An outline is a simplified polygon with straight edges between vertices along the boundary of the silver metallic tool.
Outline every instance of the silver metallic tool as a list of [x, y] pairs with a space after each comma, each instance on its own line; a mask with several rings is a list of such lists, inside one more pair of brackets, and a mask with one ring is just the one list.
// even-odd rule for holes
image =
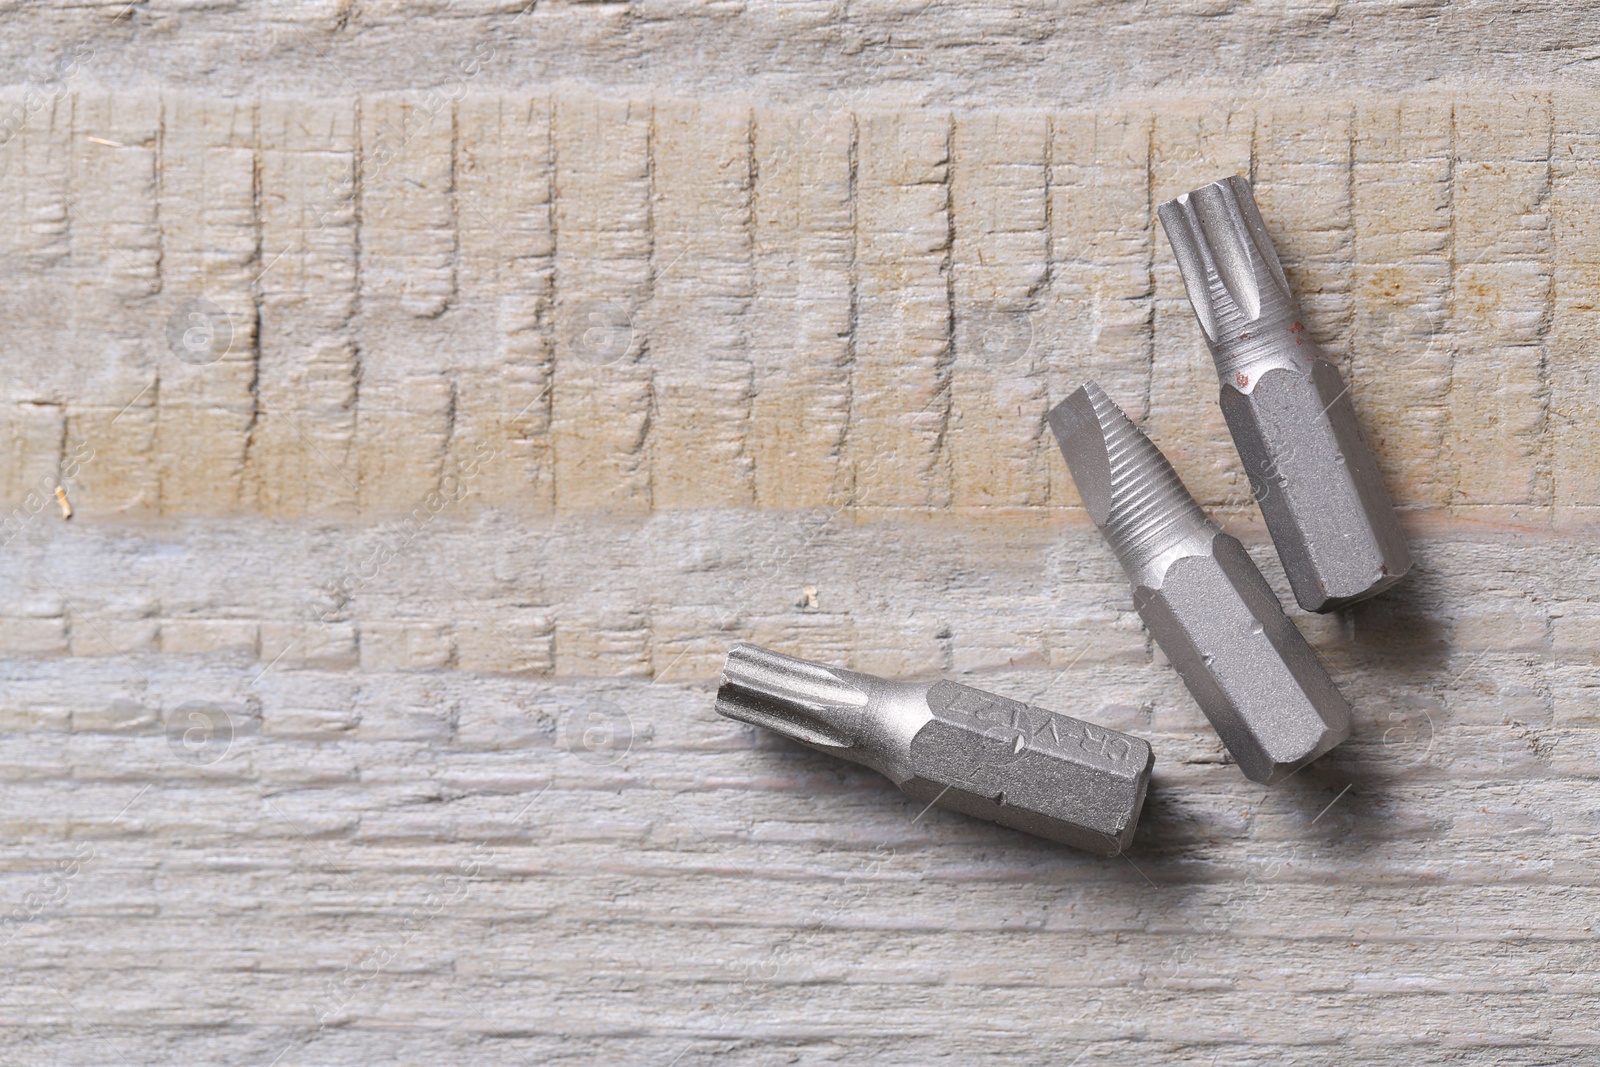
[[717, 698], [717, 711], [726, 717], [772, 729], [798, 742], [879, 771], [916, 799], [1104, 855], [1117, 855], [1131, 843], [1154, 763], [1150, 745], [1138, 738], [948, 681], [924, 682], [893, 681], [790, 657], [748, 645], [737, 645], [729, 652]]
[[1220, 405], [1298, 603], [1306, 610], [1323, 613], [1376, 594], [1400, 579], [1413, 564], [1404, 537], [1338, 369], [1323, 357], [1306, 330], [1247, 180], [1237, 176], [1222, 179], [1160, 205], [1159, 216], [1176, 255], [1191, 303], [1203, 329], [1221, 381]]
[[1194, 500], [1160, 451], [1092, 381], [1052, 409], [1048, 418], [1088, 512], [1118, 556], [1133, 585], [1135, 607], [1247, 778], [1264, 783], [1278, 782], [1343, 741], [1352, 728], [1349, 707], [1241, 544], [1214, 526]]

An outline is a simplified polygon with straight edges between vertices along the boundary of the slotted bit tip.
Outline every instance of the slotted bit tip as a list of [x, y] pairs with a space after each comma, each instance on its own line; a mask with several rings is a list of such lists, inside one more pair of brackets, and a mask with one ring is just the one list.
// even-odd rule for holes
[[1100, 417], [1100, 402], [1110, 402], [1096, 382], [1089, 381], [1049, 411], [1048, 421], [1073, 477], [1086, 508], [1096, 525], [1103, 525], [1109, 516], [1112, 504], [1112, 494], [1109, 456], [1106, 447], [1106, 433]]
[[1163, 454], [1094, 381], [1089, 381], [1051, 410], [1048, 419], [1087, 510], [1131, 574], [1139, 573], [1181, 543], [1212, 527]]

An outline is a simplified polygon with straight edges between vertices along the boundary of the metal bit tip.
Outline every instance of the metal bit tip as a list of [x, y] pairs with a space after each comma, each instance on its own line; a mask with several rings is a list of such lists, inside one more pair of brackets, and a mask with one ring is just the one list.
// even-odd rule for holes
[[1090, 380], [1049, 412], [1048, 420], [1088, 512], [1132, 576], [1138, 576], [1189, 544], [1206, 544], [1216, 531], [1165, 457], [1096, 383]]
[[1138, 738], [955, 683], [894, 681], [818, 664], [747, 645], [731, 649], [716, 700], [717, 711], [726, 717], [772, 729], [798, 742], [877, 770], [914, 798], [1103, 855], [1115, 855], [1130, 845], [1148, 786], [1153, 755], [1148, 744]]
[[1262, 782], [1277, 782], [1343, 741], [1350, 731], [1350, 709], [1242, 546], [1209, 521], [1154, 444], [1091, 381], [1055, 408], [1048, 416], [1090, 514], [1116, 552], [1134, 588], [1134, 604], [1148, 628], [1247, 777]]
[[1337, 368], [1323, 357], [1307, 331], [1247, 180], [1233, 175], [1162, 204], [1158, 212], [1174, 250], [1191, 303], [1204, 332], [1218, 372], [1222, 410], [1298, 603], [1308, 611], [1326, 612], [1373, 595], [1397, 582], [1413, 563], [1374, 458], [1358, 424], [1350, 396]]
[[1157, 212], [1174, 250], [1193, 307], [1211, 344], [1233, 337], [1259, 319], [1270, 318], [1293, 304], [1287, 279], [1258, 210], [1248, 180], [1232, 175], [1163, 203]]

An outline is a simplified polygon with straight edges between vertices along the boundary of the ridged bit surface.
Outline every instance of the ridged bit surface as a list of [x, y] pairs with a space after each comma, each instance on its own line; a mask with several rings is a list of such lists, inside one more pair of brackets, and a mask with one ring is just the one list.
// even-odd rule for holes
[[862, 711], [868, 701], [867, 694], [825, 666], [747, 645], [736, 646], [729, 653], [717, 699], [717, 710], [725, 716], [768, 728], [801, 742], [824, 747], [847, 748], [855, 743]]
[[1245, 388], [1269, 366], [1302, 363], [1303, 324], [1278, 257], [1256, 204], [1248, 181], [1232, 175], [1163, 203], [1157, 212], [1173, 248], [1193, 308], [1205, 334], [1221, 378]]
[[1162, 453], [1095, 382], [1090, 381], [1052, 410], [1048, 418], [1089, 512], [1132, 577], [1155, 563], [1166, 553], [1211, 524]]

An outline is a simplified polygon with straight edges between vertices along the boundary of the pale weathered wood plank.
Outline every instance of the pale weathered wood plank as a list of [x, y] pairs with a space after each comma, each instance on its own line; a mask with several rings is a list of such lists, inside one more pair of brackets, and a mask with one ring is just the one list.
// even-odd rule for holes
[[1454, 285], [1451, 205], [1454, 175], [1454, 119], [1449, 101], [1423, 97], [1414, 101], [1359, 104], [1355, 122], [1354, 197], [1357, 313], [1351, 372], [1362, 387], [1351, 394], [1358, 413], [1373, 430], [1368, 437], [1393, 499], [1402, 506], [1447, 504], [1451, 496], [1444, 450], [1453, 339], [1446, 316]]
[[[646, 448], [651, 406], [651, 360], [639, 332], [639, 313], [651, 292], [650, 145], [652, 118], [648, 105], [573, 99], [557, 103], [555, 124], [556, 204], [557, 357], [552, 395], [557, 507], [566, 510], [647, 510], [650, 505], [650, 470]], [[578, 195], [561, 195], [567, 189], [582, 190]]]
[[947, 505], [950, 499], [949, 455], [945, 446], [949, 426], [952, 349], [949, 263], [950, 247], [950, 116], [938, 113], [865, 113], [858, 120], [858, 286], [857, 329], [848, 448], [853, 462], [856, 504], [871, 506]]
[[1032, 311], [1048, 276], [1049, 248], [1047, 186], [1048, 119], [1040, 113], [984, 113], [956, 121], [952, 142], [951, 203], [953, 307], [955, 360], [951, 372], [951, 422], [949, 437], [953, 505], [959, 507], [1043, 504], [1046, 498], [1053, 449], [1046, 451], [1047, 383], [1039, 356]]
[[261, 352], [256, 389], [259, 411], [250, 463], [258, 504], [267, 514], [352, 518], [359, 506], [356, 407], [360, 367], [352, 321], [356, 313], [359, 239], [356, 206], [356, 108], [352, 100], [306, 101], [279, 98], [263, 100], [260, 106], [261, 150], [260, 175], [261, 244], [260, 291]]
[[246, 451], [256, 415], [254, 388], [258, 373], [256, 277], [260, 270], [256, 180], [256, 109], [253, 103], [213, 102], [177, 95], [163, 101], [159, 208], [161, 215], [161, 285], [170, 311], [166, 325], [157, 438], [163, 510], [174, 513], [228, 511], [243, 503]]
[[1554, 284], [1555, 311], [1551, 326], [1549, 428], [1554, 450], [1554, 494], [1559, 517], [1590, 522], [1593, 512], [1578, 510], [1600, 505], [1600, 438], [1590, 431], [1594, 399], [1600, 392], [1600, 372], [1593, 357], [1600, 331], [1600, 241], [1589, 221], [1587, 206], [1600, 191], [1600, 147], [1591, 120], [1600, 110], [1593, 100], [1558, 98], [1554, 104], [1556, 130], [1551, 151], [1552, 185], [1552, 237], [1555, 249]]
[[[1199, 5], [1161, 13], [1046, 12], [769, 5], [690, 12], [659, 1], [634, 8], [362, 3], [274, 13], [258, 55], [175, 85], [162, 74], [258, 15], [249, 8], [17, 11], [0, 51], [71, 27], [106, 45], [66, 81], [12, 86], [0, 117], [1, 334], [10, 358], [0, 403], [0, 861], [0, 1061], [73, 1063], [1328, 1062], [1570, 1063], [1595, 1053], [1595, 785], [1600, 752], [1600, 574], [1595, 571], [1596, 101], [1570, 80], [1544, 92], [1446, 76], [1475, 16], [1448, 4], [1419, 15]], [[1156, 433], [1186, 478], [1287, 592], [1215, 405], [1215, 376], [1151, 209], [1162, 199], [1232, 171], [1249, 174], [1317, 337], [1343, 366], [1413, 540], [1418, 568], [1385, 596], [1328, 617], [1293, 616], [1358, 712], [1351, 740], [1279, 788], [1249, 784], [1139, 624], [1123, 574], [1082, 510], [1040, 416], [1091, 376]], [[916, 803], [873, 774], [714, 716], [713, 689], [726, 647], [738, 639], [879, 673], [941, 673], [1149, 737], [1156, 781], [1131, 854], [1105, 861]], [[178, 361], [166, 333], [173, 306], [208, 292], [246, 343], [207, 367]], [[1271, 54], [1321, 86], [1225, 95], [1201, 72]], [[1400, 51], [1436, 84], [1343, 82], [1330, 52], [1364, 42], [1372, 78]], [[1552, 56], [1578, 31], [1558, 11], [1500, 19], [1507, 50], [1542, 18]], [[169, 22], [184, 41], [135, 79], [127, 61]], [[603, 87], [553, 74], [616, 53], [634, 57]], [[1148, 45], [1137, 79], [1096, 64]], [[1195, 72], [1139, 92], [1172, 54]], [[223, 93], [234, 66], [267, 82]]]
[[855, 122], [849, 113], [816, 114], [765, 108], [757, 117], [754, 131], [758, 194], [754, 203], [755, 291], [749, 326], [754, 380], [750, 435], [757, 502], [764, 506], [835, 506], [847, 501], [850, 488], [842, 454], [851, 406], [856, 314]]
[[552, 371], [554, 364], [554, 248], [551, 102], [548, 97], [491, 96], [466, 98], [457, 109], [458, 139], [456, 170], [457, 217], [462, 251], [462, 289], [493, 324], [493, 344], [463, 344], [451, 357], [461, 368], [451, 460], [465, 492], [524, 511], [546, 512], [553, 506], [554, 460], [550, 436]]
[[655, 111], [652, 184], [652, 299], [642, 315], [651, 338], [652, 388], [652, 504], [659, 508], [736, 507], [751, 504], [754, 494], [752, 463], [746, 452], [752, 396], [752, 374], [745, 328], [753, 292], [751, 210], [753, 167], [750, 112], [746, 109], [662, 104]]

